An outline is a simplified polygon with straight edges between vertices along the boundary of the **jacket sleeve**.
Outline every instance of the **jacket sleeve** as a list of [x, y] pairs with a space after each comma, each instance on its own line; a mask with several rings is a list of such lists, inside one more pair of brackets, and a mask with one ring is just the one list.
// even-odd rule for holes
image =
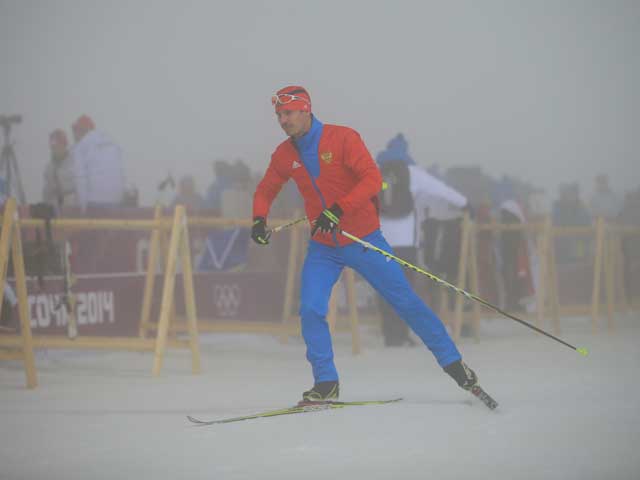
[[338, 200], [337, 202], [344, 212], [356, 210], [381, 191], [383, 179], [381, 173], [370, 154], [359, 134], [352, 130], [345, 137], [344, 141], [345, 165], [352, 170], [358, 180], [355, 186], [349, 193]]
[[253, 203], [253, 218], [258, 217], [262, 217], [266, 218], [269, 212], [272, 203], [284, 184], [289, 180], [289, 176], [278, 168], [273, 155], [270, 164], [264, 176], [257, 186], [254, 196]]
[[42, 201], [53, 205], [57, 205], [56, 193], [55, 191], [53, 175], [53, 167], [50, 162], [45, 168], [43, 178], [43, 182]]
[[411, 174], [411, 189], [418, 206], [429, 206], [429, 201], [440, 201], [457, 208], [462, 208], [466, 206], [468, 201], [466, 197], [454, 189], [432, 175], [417, 165], [413, 165], [409, 167]]

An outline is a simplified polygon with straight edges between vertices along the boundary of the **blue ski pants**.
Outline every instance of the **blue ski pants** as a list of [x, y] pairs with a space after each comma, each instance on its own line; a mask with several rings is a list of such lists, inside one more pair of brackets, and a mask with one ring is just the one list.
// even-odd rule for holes
[[[353, 243], [343, 247], [332, 247], [310, 240], [302, 271], [301, 298], [300, 310], [302, 334], [307, 347], [307, 359], [311, 364], [315, 383], [338, 380], [338, 375], [335, 365], [330, 331], [326, 318], [331, 291], [345, 266], [351, 268], [357, 272], [383, 297], [418, 336], [433, 354], [441, 368], [461, 359], [460, 354], [441, 321], [413, 290], [399, 264], [374, 251], [367, 250], [359, 244]], [[392, 254], [394, 252], [384, 238], [381, 232], [377, 230], [362, 239]]]

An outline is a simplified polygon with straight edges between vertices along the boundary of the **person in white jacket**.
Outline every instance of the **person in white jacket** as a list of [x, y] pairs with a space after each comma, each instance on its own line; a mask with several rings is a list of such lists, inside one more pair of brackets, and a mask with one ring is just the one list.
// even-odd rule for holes
[[61, 129], [56, 129], [49, 136], [50, 153], [51, 157], [50, 161], [45, 168], [43, 178], [42, 202], [53, 205], [59, 212], [62, 207], [76, 206], [76, 198], [74, 174], [73, 161], [70, 155], [66, 133]]
[[[387, 148], [377, 156], [376, 160], [382, 172], [386, 187], [379, 196], [381, 229], [396, 255], [412, 263], [419, 263], [419, 246], [423, 243], [422, 226], [426, 218], [450, 219], [461, 218], [463, 209], [468, 207], [468, 201], [463, 195], [428, 173], [425, 169], [417, 165], [408, 153], [408, 145], [401, 133], [388, 143]], [[380, 300], [379, 305], [383, 317], [382, 332], [386, 346], [400, 346], [412, 343], [406, 326], [384, 302]], [[413, 271], [407, 271], [410, 281], [414, 282]]]
[[125, 176], [123, 154], [122, 148], [103, 133], [97, 130], [91, 118], [83, 114], [72, 126], [74, 137], [76, 142], [71, 151], [71, 155], [73, 160], [74, 176], [78, 204], [84, 209], [94, 206], [117, 206], [121, 204], [125, 194]]

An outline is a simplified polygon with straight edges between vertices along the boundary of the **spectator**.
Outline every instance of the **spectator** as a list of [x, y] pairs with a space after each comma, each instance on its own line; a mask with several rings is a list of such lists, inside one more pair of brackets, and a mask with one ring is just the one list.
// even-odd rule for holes
[[[561, 185], [559, 191], [559, 197], [553, 204], [552, 210], [553, 224], [557, 226], [588, 226], [592, 223], [590, 214], [580, 197], [580, 189], [577, 183]], [[555, 242], [556, 250], [556, 258], [559, 263], [567, 263], [586, 258], [587, 248], [587, 241], [582, 237], [575, 238], [564, 236], [556, 238]]]
[[610, 222], [615, 220], [619, 214], [621, 209], [620, 201], [617, 195], [611, 190], [608, 176], [605, 174], [600, 174], [595, 179], [595, 189], [590, 199], [589, 206], [591, 214], [594, 219], [601, 217]]
[[125, 175], [122, 149], [111, 140], [103, 133], [97, 130], [92, 119], [86, 115], [82, 115], [72, 126], [75, 143], [70, 153], [73, 159], [75, 184], [79, 205], [84, 209], [93, 206], [120, 206], [123, 200], [125, 189]]
[[135, 208], [139, 207], [139, 192], [137, 186], [133, 185], [129, 185], [125, 190], [122, 203], [122, 207]]
[[[622, 247], [624, 259], [624, 277], [626, 294], [630, 297], [637, 297], [640, 292], [640, 244], [637, 233], [631, 232], [623, 235], [622, 240]], [[625, 196], [624, 204], [620, 216], [620, 220], [625, 226], [640, 227], [640, 186], [633, 191], [628, 192]]]
[[213, 167], [215, 178], [211, 185], [208, 187], [206, 195], [205, 204], [207, 209], [211, 209], [216, 211], [218, 215], [222, 215], [223, 201], [223, 194], [225, 190], [231, 187], [232, 183], [232, 167], [226, 160], [219, 159], [214, 162]]
[[[380, 168], [386, 188], [379, 194], [380, 216], [380, 228], [396, 255], [412, 263], [416, 263], [417, 259], [418, 226], [414, 197], [417, 184], [409, 171], [409, 165], [415, 166], [415, 162], [408, 153], [408, 144], [402, 134], [398, 134], [387, 145], [386, 149], [378, 154], [376, 160]], [[402, 346], [406, 344], [413, 345], [413, 341], [409, 335], [409, 328], [382, 297], [377, 293], [377, 302], [382, 318], [382, 332], [385, 346]], [[414, 272], [407, 272], [408, 279], [415, 286], [415, 277]]]
[[[492, 230], [479, 229], [476, 234], [476, 252], [478, 275], [480, 281], [478, 287], [478, 296], [496, 305], [500, 304], [500, 278], [498, 250], [496, 247], [496, 238], [499, 236]], [[493, 222], [492, 207], [488, 192], [487, 196], [478, 202], [476, 209], [476, 213], [475, 220], [477, 224], [488, 224]]]
[[195, 181], [192, 175], [185, 175], [179, 181], [177, 194], [172, 204], [172, 209], [177, 205], [184, 205], [188, 211], [192, 212], [201, 210], [205, 208], [205, 201], [201, 194], [197, 192]]
[[168, 172], [168, 174], [163, 180], [159, 182], [156, 188], [156, 198], [154, 203], [157, 205], [166, 206], [170, 206], [172, 203], [175, 196], [176, 183], [172, 174]]
[[72, 206], [77, 204], [76, 192], [74, 178], [73, 164], [69, 153], [67, 136], [64, 131], [60, 129], [56, 129], [49, 135], [50, 157], [50, 161], [45, 168], [44, 175], [44, 183], [42, 195], [42, 201], [52, 205], [58, 210], [65, 206]]
[[237, 159], [233, 165], [229, 165], [229, 185], [221, 192], [221, 210], [222, 216], [226, 218], [243, 219], [250, 219], [252, 212], [252, 200], [250, 188], [251, 186], [251, 173], [249, 168], [241, 159]]
[[625, 196], [624, 206], [623, 207], [620, 216], [621, 221], [626, 225], [640, 226], [640, 187], [638, 187], [634, 190], [628, 192]]
[[[526, 301], [534, 294], [534, 290], [529, 249], [526, 231], [502, 231], [501, 240], [502, 270], [505, 292], [505, 307], [507, 311], [521, 312], [526, 310]], [[501, 223], [506, 224], [523, 224], [527, 223], [522, 206], [516, 199], [509, 199], [502, 202], [499, 207]]]
[[[2, 311], [0, 317], [0, 330], [11, 331], [15, 331], [15, 319], [14, 321], [16, 307], [18, 303], [18, 300], [14, 291], [9, 283], [5, 282], [2, 299]], [[0, 177], [0, 211], [4, 209], [4, 206], [7, 199], [7, 185], [6, 180], [2, 177]]]
[[[433, 268], [435, 263], [428, 263], [432, 272], [452, 282], [457, 274], [457, 261], [459, 254], [461, 208], [467, 205], [467, 199], [417, 165], [408, 153], [408, 144], [402, 134], [398, 134], [376, 158], [387, 187], [379, 196], [381, 229], [386, 239], [398, 256], [412, 263], [416, 263], [420, 241], [420, 227], [427, 211], [433, 221], [425, 234], [428, 243], [439, 235], [443, 241], [438, 253], [438, 266], [443, 268]], [[382, 331], [386, 346], [411, 344], [408, 328], [385, 301], [379, 296], [379, 307], [383, 317]], [[415, 285], [414, 272], [407, 272], [410, 281]], [[436, 260], [430, 249], [429, 260]], [[452, 274], [449, 265], [454, 265]]]
[[[461, 247], [462, 219], [464, 210], [471, 211], [471, 207], [467, 198], [459, 192], [442, 181], [423, 172], [420, 176], [423, 188], [416, 198], [419, 212], [426, 212], [419, 218], [424, 218], [421, 224], [424, 261], [427, 267], [436, 275], [454, 284], [458, 283], [459, 260]], [[437, 308], [445, 305], [439, 305], [441, 296], [437, 294], [443, 290], [441, 286], [431, 283], [432, 301]], [[449, 309], [452, 309], [455, 302], [455, 294], [448, 290], [444, 290], [445, 295], [449, 300]]]

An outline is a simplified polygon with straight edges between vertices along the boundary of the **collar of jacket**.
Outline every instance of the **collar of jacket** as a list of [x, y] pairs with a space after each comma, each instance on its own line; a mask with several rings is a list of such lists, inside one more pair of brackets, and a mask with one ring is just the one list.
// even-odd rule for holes
[[304, 135], [297, 139], [293, 139], [293, 142], [307, 170], [313, 178], [317, 178], [320, 173], [320, 167], [318, 153], [319, 144], [323, 129], [323, 125], [316, 117], [312, 115], [312, 121], [310, 130]]

